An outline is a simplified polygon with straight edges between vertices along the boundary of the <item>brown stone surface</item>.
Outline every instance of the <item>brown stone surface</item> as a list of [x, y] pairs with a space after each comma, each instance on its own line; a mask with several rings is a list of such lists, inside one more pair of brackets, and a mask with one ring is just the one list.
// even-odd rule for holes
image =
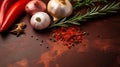
[[[27, 14], [21, 21], [27, 22], [27, 26], [25, 30], [25, 34], [21, 35], [22, 36], [16, 37], [15, 35], [8, 33], [0, 34], [0, 67], [120, 67], [120, 13], [109, 16], [107, 16], [96, 20], [87, 22], [83, 25], [81, 27], [82, 31], [85, 32], [89, 33], [89, 35], [84, 36], [83, 42], [81, 44], [69, 49], [65, 46], [64, 46], [59, 43], [54, 43], [49, 41], [49, 36], [48, 36], [50, 32], [49, 30], [41, 31], [34, 31], [32, 27], [30, 26], [29, 21], [30, 18]], [[43, 41], [43, 44], [41, 44], [41, 41]]]

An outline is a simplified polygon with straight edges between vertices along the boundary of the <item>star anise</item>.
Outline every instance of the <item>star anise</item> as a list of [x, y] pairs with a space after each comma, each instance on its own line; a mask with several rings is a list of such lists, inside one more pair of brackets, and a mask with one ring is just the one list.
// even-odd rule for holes
[[17, 37], [21, 34], [25, 33], [24, 32], [25, 26], [26, 28], [26, 23], [22, 22], [17, 24], [16, 24], [13, 30], [9, 31], [12, 33], [16, 35], [17, 35]]

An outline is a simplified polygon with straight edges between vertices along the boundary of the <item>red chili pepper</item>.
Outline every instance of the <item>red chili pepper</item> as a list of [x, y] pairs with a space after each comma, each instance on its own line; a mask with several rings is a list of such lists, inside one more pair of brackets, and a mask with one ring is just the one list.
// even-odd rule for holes
[[2, 1], [3, 0], [0, 0], [0, 6], [1, 8]]
[[4, 1], [0, 1], [0, 20], [1, 18], [0, 22], [0, 26], [1, 26], [6, 13], [8, 10], [17, 0], [2, 0]]
[[0, 10], [1, 8], [2, 0], [1, 2], [0, 0]]
[[5, 31], [8, 29], [9, 29], [9, 28], [19, 16], [23, 14], [25, 10], [25, 5], [31, 0], [20, 0], [18, 1], [10, 7], [10, 8], [7, 12], [1, 26], [0, 27], [0, 32], [4, 32]]

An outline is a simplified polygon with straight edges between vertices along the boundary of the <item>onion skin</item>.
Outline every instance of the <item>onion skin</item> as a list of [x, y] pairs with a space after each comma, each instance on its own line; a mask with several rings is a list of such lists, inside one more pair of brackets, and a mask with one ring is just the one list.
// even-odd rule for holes
[[33, 0], [29, 2], [25, 7], [26, 12], [31, 15], [35, 14], [37, 12], [41, 12], [39, 11], [43, 12], [41, 11], [45, 12], [46, 10], [46, 4], [41, 0]]
[[47, 28], [50, 24], [51, 20], [49, 15], [47, 13], [43, 12], [38, 12], [34, 14], [31, 18], [30, 23], [33, 28], [37, 30], [41, 30]]

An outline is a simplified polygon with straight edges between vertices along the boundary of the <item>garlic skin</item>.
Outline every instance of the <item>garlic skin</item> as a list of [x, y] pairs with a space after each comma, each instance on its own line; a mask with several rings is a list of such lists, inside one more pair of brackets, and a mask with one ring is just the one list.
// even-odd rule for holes
[[37, 30], [41, 30], [47, 28], [50, 24], [51, 20], [49, 15], [47, 13], [43, 12], [38, 12], [34, 14], [31, 18], [30, 22], [32, 27]]
[[50, 0], [48, 3], [47, 9], [50, 14], [52, 15], [53, 19], [53, 21], [55, 21], [60, 18], [67, 17], [71, 15], [73, 11], [73, 9], [72, 5], [69, 0]]

